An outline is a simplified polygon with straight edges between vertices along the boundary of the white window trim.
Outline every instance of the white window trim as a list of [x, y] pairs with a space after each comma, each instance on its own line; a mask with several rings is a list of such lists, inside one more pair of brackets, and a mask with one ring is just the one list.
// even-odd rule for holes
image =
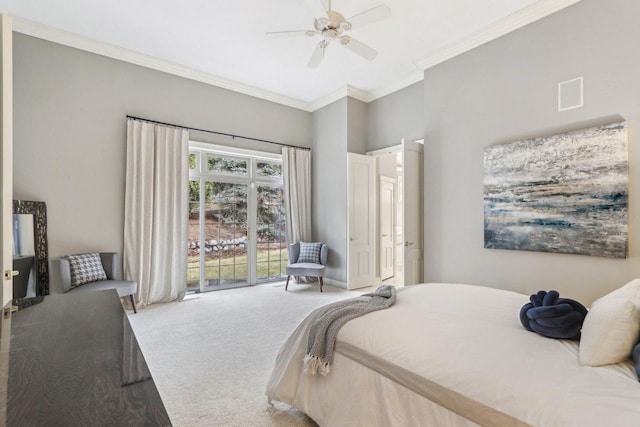
[[[189, 171], [189, 178], [207, 178], [219, 180], [221, 182], [243, 184], [248, 184], [255, 183], [255, 185], [266, 184], [276, 186], [283, 186], [283, 177], [266, 177], [257, 175], [257, 162], [264, 162], [278, 164], [282, 164], [282, 155], [278, 154], [218, 145], [193, 141], [189, 141], [189, 150], [190, 154], [194, 151], [199, 152], [197, 169]], [[248, 164], [248, 173], [244, 175], [224, 173], [220, 173], [208, 170], [207, 163], [207, 155], [213, 154], [239, 160], [246, 160]]]

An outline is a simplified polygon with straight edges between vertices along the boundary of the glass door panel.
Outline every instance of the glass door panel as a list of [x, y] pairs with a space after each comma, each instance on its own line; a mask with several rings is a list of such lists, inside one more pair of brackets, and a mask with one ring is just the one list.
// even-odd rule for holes
[[285, 224], [285, 216], [283, 194], [282, 188], [278, 186], [258, 185], [257, 190], [257, 260], [257, 282], [261, 282], [282, 279], [287, 263], [287, 250]]
[[[205, 187], [206, 201], [204, 204], [204, 257], [205, 259], [204, 264], [206, 267], [204, 272], [205, 286], [216, 285], [219, 277], [219, 265], [221, 248], [220, 227], [218, 216], [220, 208], [218, 204], [213, 201], [212, 190], [213, 192], [213, 183], [209, 182], [205, 182]], [[211, 283], [211, 280], [217, 281], [215, 283]]]
[[199, 180], [189, 180], [189, 205], [188, 209], [189, 213], [188, 224], [187, 263], [187, 291], [200, 290], [200, 226], [200, 184]]
[[239, 184], [205, 181], [206, 192], [205, 227], [205, 266], [203, 290], [221, 289], [246, 285], [248, 281], [247, 242], [247, 206], [248, 186], [244, 184]]

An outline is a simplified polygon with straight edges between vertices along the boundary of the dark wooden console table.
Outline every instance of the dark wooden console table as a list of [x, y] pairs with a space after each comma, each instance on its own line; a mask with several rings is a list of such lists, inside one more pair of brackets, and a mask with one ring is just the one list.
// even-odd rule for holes
[[48, 296], [16, 300], [20, 308], [6, 319], [3, 315], [0, 336], [0, 425], [15, 426], [171, 426], [169, 418], [115, 290]]

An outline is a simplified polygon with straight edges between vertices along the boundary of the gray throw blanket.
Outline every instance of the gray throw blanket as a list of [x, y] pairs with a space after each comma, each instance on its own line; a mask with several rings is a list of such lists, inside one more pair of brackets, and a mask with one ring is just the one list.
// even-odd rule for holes
[[394, 304], [396, 299], [396, 290], [393, 286], [385, 285], [379, 287], [375, 292], [364, 294], [360, 297], [333, 304], [326, 309], [310, 327], [306, 354], [304, 358], [304, 373], [314, 375], [318, 372], [325, 377], [329, 372], [333, 354], [337, 333], [344, 324], [351, 320], [371, 312], [387, 308]]

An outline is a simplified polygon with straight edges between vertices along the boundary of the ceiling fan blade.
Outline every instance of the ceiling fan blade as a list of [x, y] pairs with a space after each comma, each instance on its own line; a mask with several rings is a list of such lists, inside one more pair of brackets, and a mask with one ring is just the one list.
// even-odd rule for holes
[[350, 17], [347, 21], [351, 23], [353, 28], [358, 28], [366, 25], [380, 20], [391, 15], [391, 9], [386, 5], [381, 5]]
[[266, 32], [266, 37], [270, 39], [281, 38], [299, 37], [304, 36], [310, 37], [315, 36], [318, 32], [311, 30], [299, 30], [295, 31], [270, 32]]
[[310, 68], [315, 68], [319, 66], [322, 61], [324, 57], [324, 52], [328, 44], [322, 39], [317, 45], [307, 65]]
[[355, 53], [364, 58], [368, 60], [372, 60], [375, 59], [378, 53], [377, 51], [370, 47], [349, 36], [340, 37], [341, 44]]
[[324, 0], [306, 0], [307, 3], [313, 14], [315, 18], [327, 17], [327, 9], [325, 6]]

